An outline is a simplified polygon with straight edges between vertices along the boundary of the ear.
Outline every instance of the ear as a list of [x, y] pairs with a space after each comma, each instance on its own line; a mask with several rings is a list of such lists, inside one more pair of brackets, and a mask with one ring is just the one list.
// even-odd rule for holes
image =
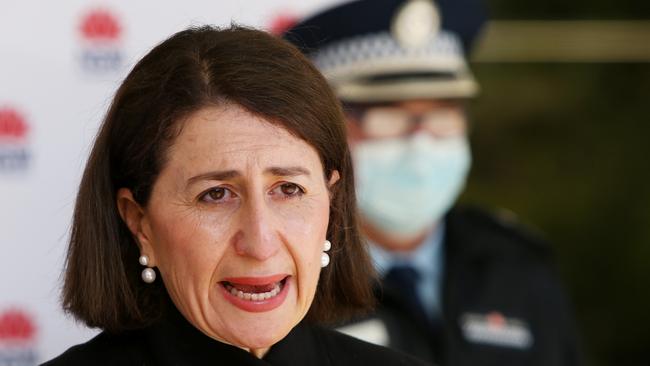
[[332, 170], [328, 183], [328, 187], [331, 188], [340, 178], [340, 174], [338, 170]]
[[126, 188], [120, 188], [117, 193], [117, 205], [120, 216], [129, 229], [139, 247], [141, 255], [145, 255], [149, 257], [149, 267], [154, 267], [156, 262], [151, 237], [151, 231], [148, 219], [145, 210], [134, 199], [131, 191]]
[[330, 174], [330, 176], [329, 180], [327, 184], [328, 186], [328, 190], [330, 193], [330, 200], [332, 197], [332, 189], [334, 185], [338, 182], [340, 178], [340, 174], [338, 170], [332, 170]]

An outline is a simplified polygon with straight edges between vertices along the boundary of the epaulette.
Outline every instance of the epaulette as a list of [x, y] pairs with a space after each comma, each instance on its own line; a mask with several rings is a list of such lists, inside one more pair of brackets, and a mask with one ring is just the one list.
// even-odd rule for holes
[[[513, 211], [501, 208], [493, 210], [487, 210], [473, 206], [461, 206], [453, 209], [447, 217], [448, 225], [463, 228], [471, 228], [471, 232], [461, 233], [469, 250], [474, 250], [495, 252], [504, 251], [510, 254], [514, 251], [518, 253], [544, 257], [548, 260], [552, 255], [552, 249], [542, 232], [531, 225], [523, 222]], [[482, 243], [489, 242], [487, 246]]]

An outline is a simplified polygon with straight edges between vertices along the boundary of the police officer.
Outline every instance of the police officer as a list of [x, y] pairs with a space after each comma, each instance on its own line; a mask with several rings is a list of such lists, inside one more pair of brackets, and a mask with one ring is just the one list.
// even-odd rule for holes
[[552, 268], [548, 246], [518, 226], [473, 208], [453, 207], [463, 188], [471, 161], [464, 104], [479, 89], [464, 59], [485, 18], [484, 10], [478, 0], [364, 0], [340, 5], [304, 20], [285, 33], [285, 37], [306, 52], [323, 73], [342, 101], [348, 118], [349, 133], [356, 174], [358, 199], [363, 231], [371, 244], [371, 253], [383, 283], [377, 293], [379, 305], [375, 313], [341, 327], [342, 331], [376, 343], [384, 344], [445, 365], [579, 365], [573, 320], [558, 279]]

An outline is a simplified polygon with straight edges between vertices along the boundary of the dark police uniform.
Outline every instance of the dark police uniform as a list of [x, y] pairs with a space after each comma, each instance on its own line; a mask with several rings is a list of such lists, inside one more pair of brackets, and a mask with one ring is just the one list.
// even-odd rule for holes
[[[442, 242], [444, 256], [440, 316], [434, 321], [418, 308], [404, 285], [392, 286], [386, 281], [384, 288], [378, 295], [380, 305], [374, 315], [341, 328], [345, 332], [376, 343], [388, 345], [428, 360], [451, 366], [478, 365], [578, 365], [580, 360], [572, 317], [558, 279], [551, 265], [550, 247], [519, 228], [474, 209], [454, 209], [446, 217]], [[467, 67], [466, 56], [485, 20], [487, 14], [480, 0], [361, 0], [346, 3], [330, 8], [300, 22], [284, 33], [284, 37], [305, 52], [323, 73], [338, 96], [349, 107], [413, 100], [436, 100], [474, 97], [478, 87]], [[439, 262], [432, 258], [431, 266]]]
[[445, 263], [442, 296], [442, 319], [432, 323], [423, 314], [414, 313], [403, 298], [400, 289], [387, 286], [377, 292], [379, 304], [376, 313], [343, 328], [355, 335], [356, 330], [374, 322], [380, 322], [388, 338], [380, 342], [427, 360], [434, 360], [443, 365], [526, 365], [530, 366], [577, 365], [581, 363], [572, 316], [559, 281], [550, 263], [551, 256], [550, 249], [545, 243], [511, 223], [494, 217], [474, 208], [456, 208], [447, 215], [444, 242]]

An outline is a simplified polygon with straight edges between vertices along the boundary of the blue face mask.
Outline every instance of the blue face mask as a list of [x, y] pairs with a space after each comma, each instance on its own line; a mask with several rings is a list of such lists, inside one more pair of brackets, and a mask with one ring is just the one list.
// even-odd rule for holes
[[420, 235], [435, 223], [450, 209], [463, 188], [471, 162], [470, 150], [466, 136], [438, 139], [427, 133], [418, 133], [408, 138], [383, 139], [361, 142], [355, 146], [353, 152], [357, 183], [357, 194], [359, 207], [363, 217], [377, 229], [398, 237], [411, 238]]

